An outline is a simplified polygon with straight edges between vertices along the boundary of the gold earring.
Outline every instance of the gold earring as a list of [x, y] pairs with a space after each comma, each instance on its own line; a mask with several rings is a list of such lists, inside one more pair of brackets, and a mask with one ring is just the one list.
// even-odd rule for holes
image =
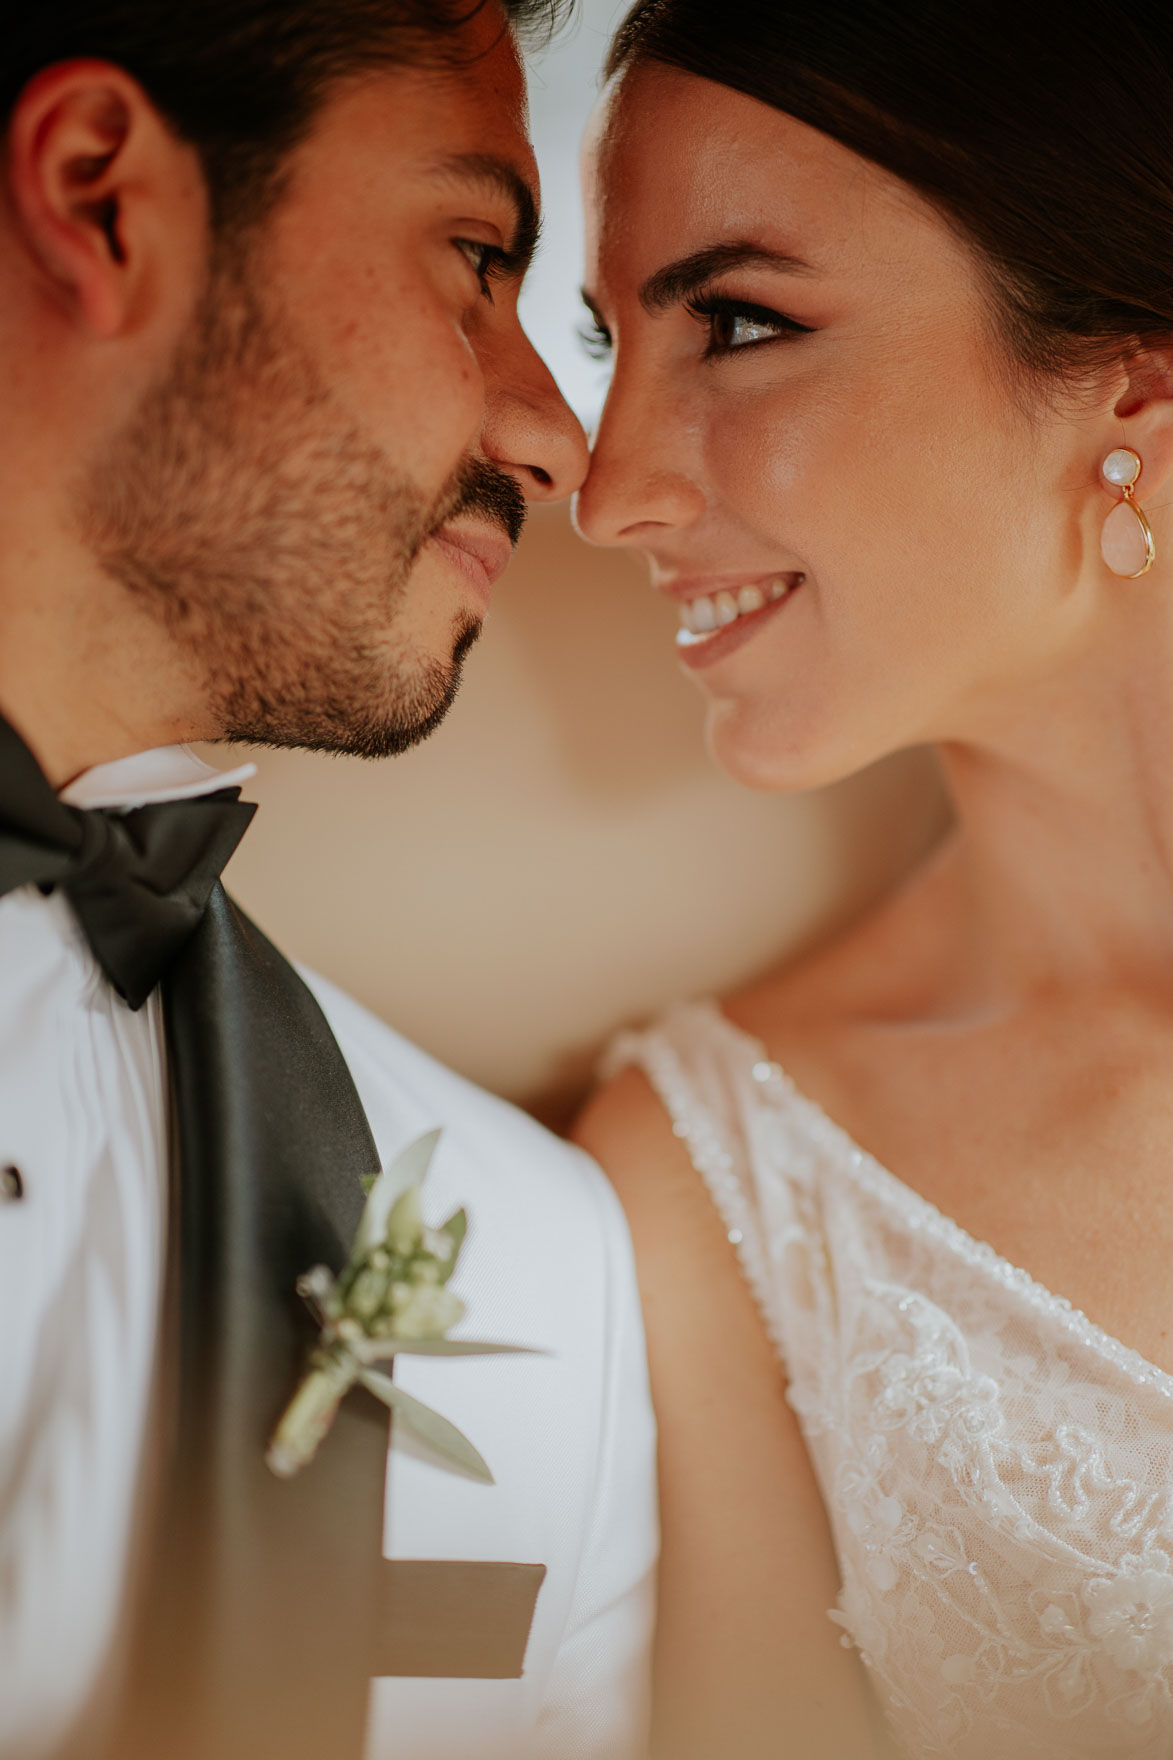
[[1135, 579], [1147, 573], [1156, 558], [1152, 532], [1144, 513], [1135, 500], [1135, 485], [1141, 473], [1141, 458], [1131, 448], [1121, 447], [1109, 452], [1101, 467], [1101, 474], [1106, 482], [1122, 490], [1123, 499], [1116, 504], [1105, 518], [1100, 539], [1101, 554], [1106, 565], [1112, 573], [1121, 578]]

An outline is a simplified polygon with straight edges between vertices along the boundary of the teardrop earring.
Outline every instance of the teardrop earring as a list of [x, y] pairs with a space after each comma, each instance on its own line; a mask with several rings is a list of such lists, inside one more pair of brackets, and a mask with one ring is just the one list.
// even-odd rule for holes
[[1108, 453], [1100, 469], [1106, 482], [1122, 490], [1123, 497], [1106, 516], [1101, 532], [1100, 545], [1103, 560], [1111, 572], [1121, 578], [1135, 579], [1147, 573], [1155, 558], [1154, 540], [1148, 521], [1135, 499], [1134, 489], [1142, 468], [1141, 458], [1131, 448], [1119, 447]]

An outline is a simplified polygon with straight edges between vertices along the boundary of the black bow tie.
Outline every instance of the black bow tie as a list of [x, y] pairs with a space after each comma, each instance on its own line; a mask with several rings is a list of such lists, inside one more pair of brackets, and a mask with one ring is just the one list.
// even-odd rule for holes
[[102, 970], [133, 1010], [140, 1007], [199, 924], [218, 876], [244, 834], [256, 807], [239, 801], [237, 788], [197, 798], [146, 806], [124, 812], [80, 809], [65, 805], [57, 797], [28, 748], [11, 727], [0, 718], [0, 895], [34, 882], [47, 892], [59, 887], [67, 894]]
[[[264, 1464], [264, 1446], [302, 1366], [311, 1328], [294, 1290], [298, 1274], [319, 1261], [340, 1270], [363, 1208], [363, 1177], [378, 1170], [378, 1155], [348, 1068], [316, 1001], [298, 975], [226, 896], [217, 878], [255, 811], [230, 792], [119, 813], [69, 808], [59, 801], [26, 745], [0, 717], [0, 895], [30, 882], [65, 890], [104, 972], [133, 1007], [161, 981], [178, 1180], [169, 1207], [174, 1243], [155, 1424], [165, 1447], [123, 1683], [107, 1753], [118, 1760], [242, 1760], [259, 1752], [359, 1759], [367, 1695], [379, 1627], [382, 1505], [387, 1449], [387, 1413], [373, 1401], [348, 1401], [314, 1470], [290, 1484], [276, 1480]], [[103, 1746], [86, 1728], [86, 1757]]]

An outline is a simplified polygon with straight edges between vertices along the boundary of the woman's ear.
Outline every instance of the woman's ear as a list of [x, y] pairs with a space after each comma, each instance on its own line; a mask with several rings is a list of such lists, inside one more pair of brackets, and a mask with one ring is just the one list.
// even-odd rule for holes
[[1143, 495], [1173, 482], [1173, 345], [1166, 347], [1155, 347], [1139, 351], [1124, 364], [1128, 380], [1116, 400], [1112, 414], [1121, 428], [1110, 436], [1105, 452], [1114, 446], [1127, 445], [1142, 459], [1144, 489], [1137, 492]]
[[140, 86], [121, 69], [108, 63], [81, 60], [55, 65], [36, 77], [21, 94], [11, 114], [4, 167], [16, 236], [44, 291], [95, 337], [112, 339], [148, 319], [151, 299], [165, 282], [167, 262], [178, 268], [206, 249], [206, 196], [197, 154], [171, 131]]

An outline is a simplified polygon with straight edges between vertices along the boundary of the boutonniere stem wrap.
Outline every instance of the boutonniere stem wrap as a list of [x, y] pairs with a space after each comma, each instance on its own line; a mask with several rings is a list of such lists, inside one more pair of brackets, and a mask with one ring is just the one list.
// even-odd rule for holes
[[448, 1287], [466, 1237], [467, 1217], [460, 1209], [437, 1229], [423, 1222], [421, 1189], [442, 1133], [436, 1129], [411, 1144], [371, 1185], [350, 1259], [338, 1278], [321, 1265], [299, 1277], [297, 1288], [319, 1325], [319, 1338], [309, 1357], [306, 1373], [279, 1422], [266, 1453], [266, 1462], [276, 1475], [288, 1478], [310, 1463], [329, 1430], [341, 1402], [355, 1385], [361, 1385], [387, 1405], [433, 1452], [487, 1483], [493, 1483], [491, 1470], [474, 1446], [452, 1423], [401, 1389], [381, 1368], [400, 1354], [439, 1356], [533, 1354], [528, 1347], [447, 1337], [465, 1314], [464, 1302]]

